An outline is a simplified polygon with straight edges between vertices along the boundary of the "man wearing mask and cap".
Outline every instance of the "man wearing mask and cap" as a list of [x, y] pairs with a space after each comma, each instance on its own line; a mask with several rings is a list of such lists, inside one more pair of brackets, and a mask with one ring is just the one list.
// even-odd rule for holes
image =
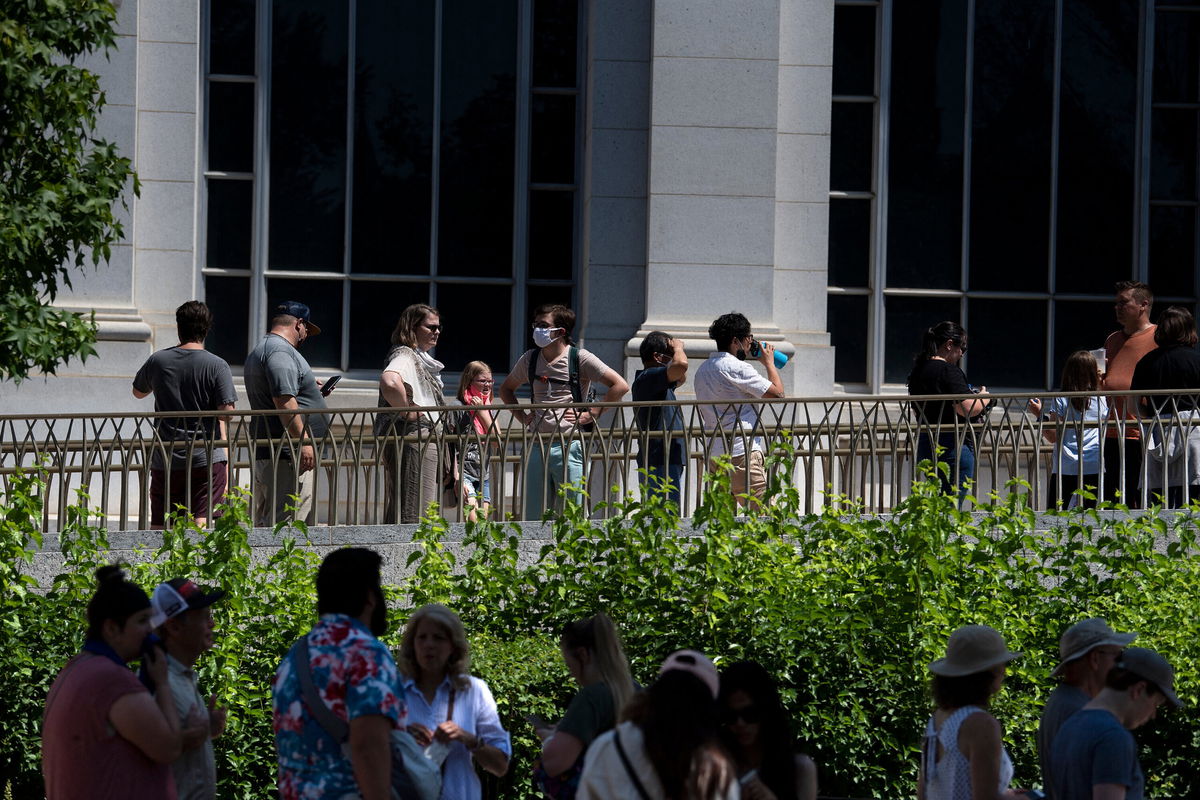
[[[316, 441], [327, 433], [328, 421], [324, 415], [257, 416], [252, 419], [251, 430], [257, 442], [254, 471], [254, 523], [258, 526], [270, 526], [281, 520], [307, 520], [312, 508], [315, 483]], [[247, 395], [252, 409], [300, 410], [327, 407], [312, 370], [298, 348], [310, 336], [318, 335], [322, 329], [311, 321], [309, 307], [299, 302], [285, 301], [273, 309], [268, 331], [261, 342], [248, 354], [244, 367], [244, 379]], [[293, 443], [271, 445], [268, 440], [286, 437]], [[294, 502], [294, 515], [287, 510]], [[300, 500], [292, 501], [291, 495], [297, 495]]]
[[1052, 766], [1052, 746], [1056, 735], [1066, 720], [1086, 705], [1104, 687], [1106, 676], [1125, 648], [1137, 637], [1137, 633], [1117, 633], [1101, 618], [1089, 618], [1072, 625], [1063, 634], [1060, 640], [1060, 663], [1050, 675], [1062, 678], [1061, 683], [1052, 691], [1043, 710], [1037, 736], [1038, 750], [1044, 785], [1049, 789]]
[[179, 800], [213, 800], [216, 795], [216, 772], [212, 741], [224, 731], [227, 709], [217, 706], [215, 694], [205, 699], [199, 690], [194, 666], [200, 655], [212, 648], [214, 623], [210, 606], [225, 596], [224, 589], [207, 592], [189, 579], [178, 578], [158, 585], [151, 596], [151, 626], [157, 630], [167, 654], [167, 675], [176, 710], [179, 716], [182, 739], [182, 754], [171, 765]]
[[1174, 690], [1174, 670], [1162, 655], [1144, 648], [1126, 648], [1106, 677], [1104, 688], [1086, 705], [1063, 724], [1052, 744], [1052, 765], [1048, 785], [1057, 800], [1143, 800], [1145, 788], [1145, 778], [1138, 759], [1138, 745], [1130, 732], [1153, 720], [1164, 701], [1177, 709], [1181, 704]]
[[570, 338], [576, 319], [574, 310], [559, 304], [547, 304], [535, 309], [532, 326], [532, 337], [537, 349], [524, 352], [513, 366], [498, 392], [505, 404], [517, 404], [516, 390], [527, 383], [531, 386], [531, 400], [536, 403], [563, 405], [563, 410], [514, 411], [513, 415], [533, 433], [542, 435], [531, 441], [528, 452], [525, 494], [525, 519], [540, 520], [548, 507], [558, 507], [556, 500], [559, 489], [568, 484], [578, 484], [584, 479], [585, 465], [583, 442], [574, 435], [578, 430], [588, 430], [603, 411], [584, 404], [591, 382], [599, 382], [609, 387], [602, 402], [617, 402], [629, 391], [628, 383], [616, 372], [587, 350], [575, 346]]

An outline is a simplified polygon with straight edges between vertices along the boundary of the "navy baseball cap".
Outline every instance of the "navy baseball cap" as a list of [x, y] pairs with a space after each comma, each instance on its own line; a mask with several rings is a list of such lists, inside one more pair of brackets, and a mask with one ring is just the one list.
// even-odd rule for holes
[[275, 309], [275, 314], [286, 314], [297, 318], [305, 322], [309, 331], [309, 335], [317, 335], [321, 333], [321, 328], [311, 321], [310, 316], [310, 310], [308, 306], [302, 303], [294, 301], [286, 301], [277, 305]]

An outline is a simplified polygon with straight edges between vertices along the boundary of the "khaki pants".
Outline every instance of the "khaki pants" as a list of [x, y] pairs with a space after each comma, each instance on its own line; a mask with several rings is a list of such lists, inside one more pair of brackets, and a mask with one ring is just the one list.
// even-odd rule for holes
[[[316, 471], [312, 470], [301, 474], [297, 472], [297, 465], [292, 460], [280, 457], [274, 469], [272, 461], [268, 459], [256, 460], [254, 466], [254, 524], [260, 527], [269, 527], [280, 521], [300, 520], [307, 522], [312, 511]], [[294, 512], [288, 512], [287, 506], [294, 506]], [[297, 495], [298, 499], [293, 500], [292, 495]]]
[[[436, 442], [430, 442], [384, 446], [382, 452], [385, 476], [383, 491], [384, 495], [384, 514], [382, 522], [386, 524], [419, 522], [430, 502], [441, 502], [441, 475], [438, 455], [439, 451]], [[400, 503], [397, 509], [397, 494]]]
[[[731, 483], [731, 491], [738, 499], [739, 505], [745, 501], [739, 496], [747, 494], [760, 501], [765, 492], [766, 480], [763, 452], [753, 449], [748, 456], [744, 455], [731, 457], [733, 471], [730, 477]], [[710, 472], [716, 472], [716, 463], [710, 460], [708, 466]]]

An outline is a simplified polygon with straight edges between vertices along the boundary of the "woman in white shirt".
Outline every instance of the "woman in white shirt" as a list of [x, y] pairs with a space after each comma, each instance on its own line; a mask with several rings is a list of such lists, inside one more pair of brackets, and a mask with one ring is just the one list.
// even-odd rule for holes
[[502, 776], [507, 772], [511, 751], [510, 736], [501, 726], [495, 701], [485, 682], [469, 674], [470, 658], [469, 647], [460, 618], [443, 604], [428, 604], [415, 611], [406, 625], [397, 660], [402, 675], [409, 722], [408, 730], [433, 759], [444, 759], [442, 800], [480, 800], [483, 791], [472, 761], [493, 775]]

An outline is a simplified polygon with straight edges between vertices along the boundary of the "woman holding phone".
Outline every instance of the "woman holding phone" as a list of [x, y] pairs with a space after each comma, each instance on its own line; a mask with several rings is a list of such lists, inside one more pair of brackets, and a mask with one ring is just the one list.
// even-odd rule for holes
[[[83, 650], [66, 664], [50, 688], [44, 712], [42, 764], [47, 800], [74, 800], [78, 798], [131, 797], [174, 800], [176, 793], [170, 765], [181, 753], [182, 739], [167, 672], [167, 657], [159, 646], [143, 648], [150, 633], [151, 603], [143, 589], [127, 581], [119, 566], [109, 565], [96, 570], [98, 587], [87, 607], [88, 628]], [[153, 696], [127, 666], [141, 654], [157, 690]]]

